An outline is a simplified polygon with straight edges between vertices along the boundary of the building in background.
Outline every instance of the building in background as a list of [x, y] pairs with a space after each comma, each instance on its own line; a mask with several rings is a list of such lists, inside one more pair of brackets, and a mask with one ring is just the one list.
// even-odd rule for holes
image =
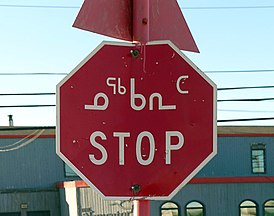
[[[133, 209], [131, 201], [105, 201], [73, 172], [55, 153], [55, 127], [15, 127], [0, 127], [0, 216], [90, 216], [132, 216]], [[274, 127], [228, 127], [218, 127], [218, 154], [171, 200], [163, 201], [151, 201], [151, 216], [232, 216], [236, 215], [245, 216], [253, 215], [262, 216], [274, 216]], [[112, 181], [106, 178], [101, 181]]]

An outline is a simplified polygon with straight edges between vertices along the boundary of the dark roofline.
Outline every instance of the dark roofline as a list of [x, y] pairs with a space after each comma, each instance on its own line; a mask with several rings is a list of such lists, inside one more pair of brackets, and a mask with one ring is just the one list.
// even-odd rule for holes
[[57, 128], [54, 126], [11, 126], [13, 127], [5, 126], [0, 126], [0, 131], [9, 131], [24, 130], [32, 130], [47, 129], [45, 130], [49, 129], [54, 130]]
[[[218, 126], [217, 128], [218, 132], [218, 136], [274, 136], [274, 126]], [[54, 137], [56, 133], [56, 127], [54, 126], [18, 126], [8, 127], [4, 126], [0, 127], [0, 136], [7, 135], [20, 135], [29, 134], [29, 131], [38, 130], [44, 130], [43, 134], [45, 135], [49, 135]]]

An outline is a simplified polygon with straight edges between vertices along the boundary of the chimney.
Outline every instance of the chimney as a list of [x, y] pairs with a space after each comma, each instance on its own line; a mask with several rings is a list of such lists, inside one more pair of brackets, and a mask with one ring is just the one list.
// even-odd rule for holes
[[13, 115], [8, 115], [9, 119], [9, 126], [12, 127], [14, 126], [13, 121]]

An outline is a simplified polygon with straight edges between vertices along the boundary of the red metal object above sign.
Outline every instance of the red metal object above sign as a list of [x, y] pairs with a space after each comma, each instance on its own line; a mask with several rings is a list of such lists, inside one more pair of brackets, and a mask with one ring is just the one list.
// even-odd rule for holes
[[57, 154], [78, 174], [90, 185], [108, 199], [141, 199], [170, 199], [179, 190], [216, 154], [216, 85], [202, 72], [176, 47], [169, 40], [145, 45], [138, 45], [123, 43], [103, 43], [88, 56], [62, 81], [57, 85]]
[[138, 41], [144, 43], [156, 40], [170, 40], [178, 47], [182, 50], [185, 50], [195, 52], [199, 52], [198, 48], [194, 40], [182, 13], [176, 0], [91, 0], [85, 0], [75, 21], [73, 26], [85, 30], [128, 41]]

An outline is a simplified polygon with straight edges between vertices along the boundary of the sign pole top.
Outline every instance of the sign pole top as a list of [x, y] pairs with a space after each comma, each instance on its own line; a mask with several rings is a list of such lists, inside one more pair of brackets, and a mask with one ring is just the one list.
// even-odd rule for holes
[[133, 19], [132, 18], [133, 26], [133, 36], [132, 40], [134, 41], [138, 41], [139, 42], [144, 43], [148, 42], [150, 37], [149, 32], [150, 34], [149, 30], [150, 22], [149, 23], [150, 15], [149, 17], [150, 0], [137, 0], [139, 1], [134, 0], [133, 3], [132, 11], [132, 15]]
[[199, 52], [198, 48], [194, 40], [178, 4], [176, 0], [114, 0], [85, 0], [73, 25], [73, 26], [77, 28], [112, 37], [128, 41], [136, 41], [144, 44], [149, 41], [162, 40], [171, 40], [179, 49], [194, 52]]

